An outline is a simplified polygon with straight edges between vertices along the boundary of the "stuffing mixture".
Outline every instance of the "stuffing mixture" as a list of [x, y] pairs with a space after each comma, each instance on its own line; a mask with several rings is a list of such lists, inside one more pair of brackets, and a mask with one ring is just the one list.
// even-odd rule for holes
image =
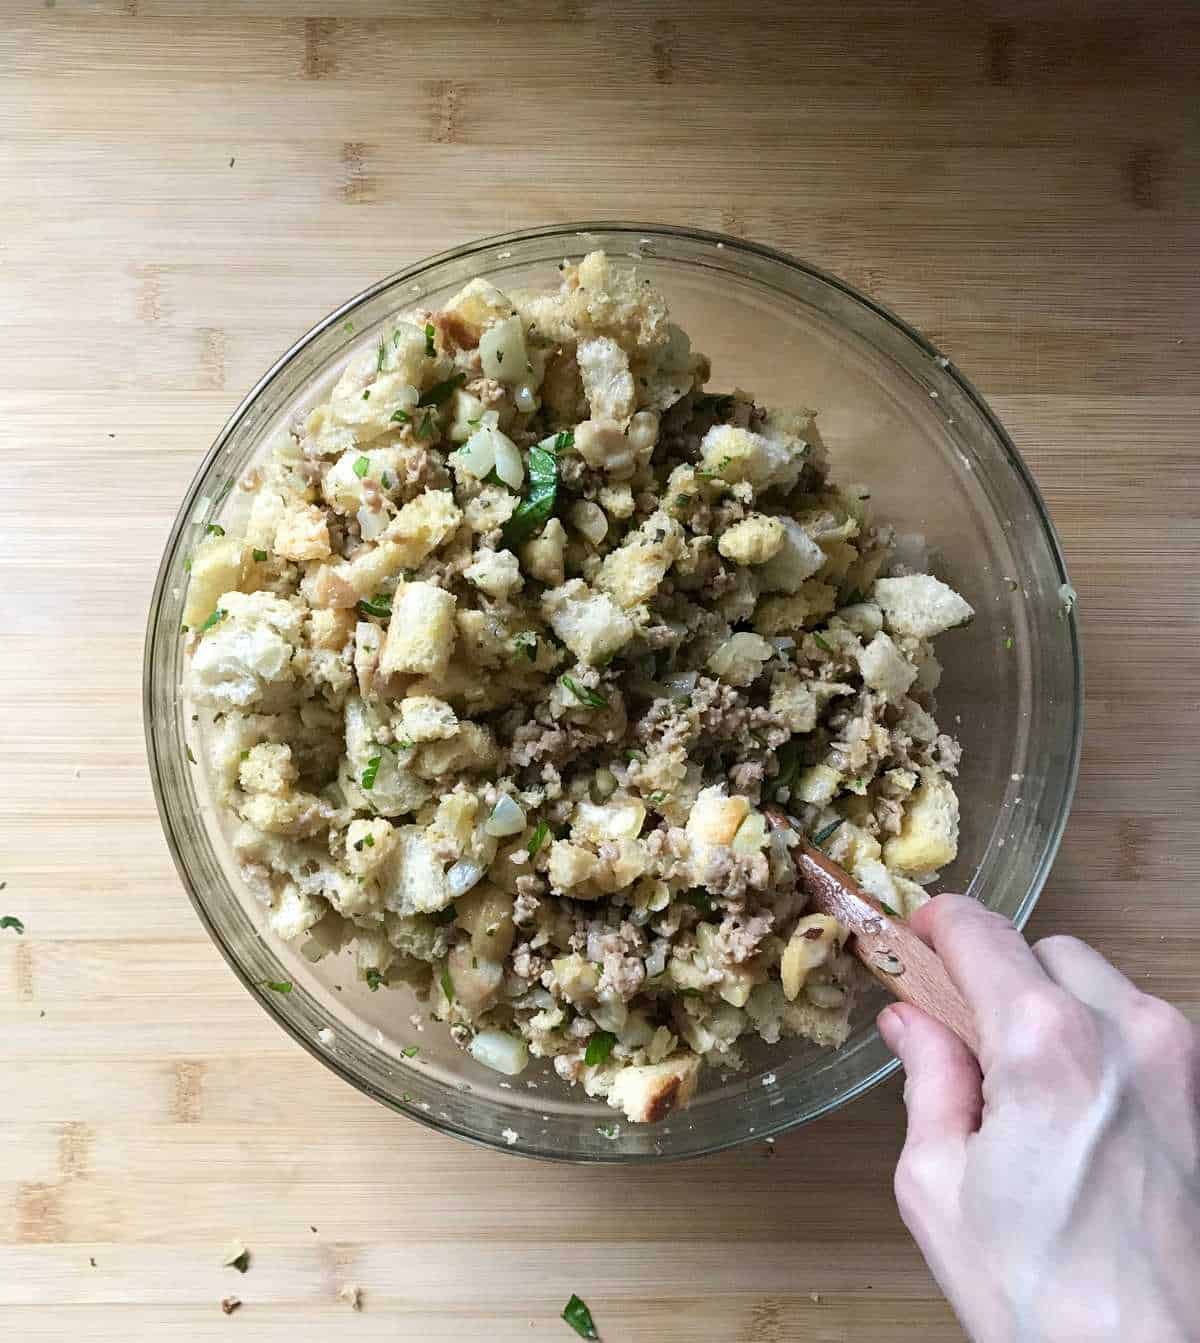
[[187, 694], [204, 719], [207, 762], [218, 800], [236, 819], [235, 856], [276, 931], [314, 959], [350, 945], [369, 988], [411, 986], [480, 1064], [516, 1076], [534, 1056], [636, 1121], [656, 1121], [691, 1097], [702, 1063], [736, 1069], [741, 1038], [801, 1036], [830, 1047], [846, 1039], [856, 974], [841, 926], [806, 910], [788, 852], [795, 837], [768, 827], [762, 805], [777, 802], [870, 892], [902, 917], [925, 898], [923, 888], [957, 852], [956, 745], [931, 716], [940, 667], [930, 640], [973, 615], [961, 596], [893, 551], [891, 528], [873, 521], [865, 492], [834, 484], [812, 410], [761, 407], [748, 392], [705, 392], [709, 368], [648, 282], [597, 253], [562, 267], [558, 291], [504, 293], [476, 279], [438, 311], [408, 313], [349, 363], [326, 402], [298, 416], [266, 462], [241, 481], [250, 505], [239, 536], [211, 524], [189, 561]]

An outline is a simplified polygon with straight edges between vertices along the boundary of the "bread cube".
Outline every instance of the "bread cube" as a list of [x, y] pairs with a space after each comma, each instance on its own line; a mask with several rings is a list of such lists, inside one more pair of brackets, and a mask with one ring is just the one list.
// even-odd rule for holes
[[211, 535], [200, 542], [192, 553], [188, 587], [182, 618], [183, 623], [190, 628], [196, 628], [209, 618], [218, 605], [219, 598], [225, 593], [239, 589], [246, 576], [249, 565], [249, 551], [243, 542], [232, 537]]
[[872, 594], [873, 599], [882, 609], [886, 626], [893, 633], [924, 638], [930, 638], [971, 619], [974, 614], [973, 608], [949, 586], [929, 574], [915, 574], [901, 577], [877, 579]]
[[686, 1051], [657, 1064], [625, 1067], [618, 1072], [612, 1083], [607, 1099], [610, 1106], [622, 1110], [631, 1122], [652, 1123], [660, 1121], [689, 1102], [695, 1092], [701, 1064], [699, 1056]]
[[880, 693], [887, 702], [894, 704], [899, 703], [906, 695], [917, 675], [917, 670], [901, 653], [894, 642], [887, 634], [879, 632], [858, 655], [858, 662], [865, 684]]
[[545, 592], [542, 597], [542, 610], [553, 631], [578, 660], [593, 665], [600, 665], [609, 659], [634, 637], [635, 629], [633, 622], [607, 593], [591, 591], [582, 580], [575, 579], [555, 589]]
[[510, 550], [479, 550], [474, 560], [464, 571], [465, 578], [486, 594], [496, 600], [501, 600], [522, 587], [523, 582], [517, 558]]
[[455, 619], [456, 599], [450, 592], [426, 582], [403, 583], [397, 588], [392, 605], [392, 614], [380, 660], [380, 669], [386, 676], [399, 672], [436, 676], [446, 672], [456, 633]]
[[921, 783], [906, 805], [900, 834], [888, 839], [883, 850], [884, 861], [891, 870], [907, 877], [929, 875], [954, 860], [957, 853], [959, 814], [958, 800], [951, 783], [934, 769], [926, 767], [920, 771]]
[[671, 565], [683, 550], [683, 532], [679, 522], [660, 509], [628, 536], [622, 544], [605, 557], [596, 580], [596, 585], [609, 593], [627, 610], [649, 600], [657, 591]]
[[755, 513], [729, 527], [721, 536], [718, 543], [718, 549], [721, 555], [740, 565], [760, 565], [773, 558], [780, 550], [784, 542], [784, 527], [779, 518]]
[[592, 420], [616, 421], [623, 425], [628, 423], [636, 408], [635, 386], [626, 353], [615, 340], [607, 335], [579, 340], [576, 357]]
[[705, 845], [730, 845], [750, 810], [750, 801], [742, 795], [726, 796], [720, 784], [703, 789], [698, 795], [689, 815], [686, 826], [687, 833], [693, 840]]
[[755, 571], [762, 592], [783, 592], [791, 594], [800, 592], [807, 581], [827, 564], [826, 552], [792, 518], [780, 518], [782, 535], [776, 553]]
[[459, 729], [458, 719], [452, 707], [439, 698], [428, 695], [409, 695], [400, 703], [401, 735], [408, 741], [416, 743], [452, 738]]

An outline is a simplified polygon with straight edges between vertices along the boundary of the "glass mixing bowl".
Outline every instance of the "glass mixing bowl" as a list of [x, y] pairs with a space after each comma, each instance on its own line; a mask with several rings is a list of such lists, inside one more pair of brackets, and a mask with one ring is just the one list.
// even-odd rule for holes
[[[557, 285], [557, 263], [601, 247], [664, 290], [676, 320], [712, 359], [711, 389], [747, 388], [762, 402], [815, 406], [839, 481], [868, 485], [877, 517], [928, 541], [938, 571], [973, 603], [976, 619], [938, 642], [945, 669], [939, 695], [939, 721], [962, 741], [960, 850], [939, 887], [966, 891], [1023, 925], [1047, 876], [1066, 819], [1076, 775], [1081, 730], [1081, 669], [1077, 631], [1060, 547], [1036, 485], [1000, 424], [972, 386], [913, 329], [842, 282], [766, 247], [695, 230], [622, 224], [549, 227], [476, 242], [439, 255], [378, 283], [323, 320], [275, 363], [237, 409], [202, 462], [172, 527], [153, 596], [146, 643], [144, 707], [149, 759], [161, 819], [182, 880], [213, 939], [259, 1004], [325, 1065], [387, 1106], [442, 1131], [529, 1156], [587, 1161], [631, 1161], [695, 1155], [779, 1133], [847, 1104], [897, 1068], [872, 1025], [881, 997], [864, 1000], [845, 1047], [829, 1052], [800, 1041], [747, 1048], [748, 1066], [735, 1076], [708, 1070], [690, 1107], [657, 1126], [628, 1126], [620, 1115], [562, 1083], [538, 1061], [510, 1083], [454, 1047], [444, 1027], [415, 1017], [419, 1005], [402, 989], [372, 992], [359, 982], [347, 953], [312, 964], [266, 930], [261, 909], [240, 881], [201, 767], [188, 763], [197, 730], [182, 692], [184, 652], [180, 631], [187, 554], [210, 521], [236, 519], [246, 496], [232, 486], [301, 408], [324, 396], [351, 353], [376, 344], [389, 318], [412, 305], [435, 306], [475, 275], [502, 287]], [[286, 996], [264, 985], [293, 980]]]

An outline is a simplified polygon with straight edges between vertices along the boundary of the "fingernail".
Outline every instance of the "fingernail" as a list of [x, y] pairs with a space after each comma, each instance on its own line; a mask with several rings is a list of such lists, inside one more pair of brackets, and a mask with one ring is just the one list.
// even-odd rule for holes
[[884, 1042], [893, 1053], [897, 1053], [899, 1043], [906, 1029], [906, 1022], [903, 1014], [895, 1004], [891, 1004], [881, 1012], [877, 1020], [877, 1026]]

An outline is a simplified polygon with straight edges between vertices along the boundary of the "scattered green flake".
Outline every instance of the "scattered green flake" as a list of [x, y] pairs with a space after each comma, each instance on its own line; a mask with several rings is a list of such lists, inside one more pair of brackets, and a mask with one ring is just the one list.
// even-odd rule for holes
[[439, 982], [448, 1002], [453, 1003], [455, 997], [454, 984], [447, 964], [442, 969]]
[[589, 1340], [597, 1340], [599, 1336], [589, 1309], [585, 1303], [576, 1295], [572, 1294], [567, 1304], [563, 1309], [561, 1318], [582, 1338]]
[[22, 920], [16, 916], [10, 915], [0, 916], [0, 930], [13, 930], [19, 935], [24, 935], [25, 931], [25, 926]]
[[405, 1047], [400, 1051], [402, 1055], [407, 1058], [412, 1058], [417, 1056], [421, 1048], [417, 1045], [410, 1045]]
[[227, 616], [227, 612], [221, 608], [217, 608], [212, 613], [199, 628], [199, 632], [203, 633], [214, 626]]
[[835, 655], [835, 651], [831, 645], [825, 640], [819, 632], [813, 632], [812, 637], [814, 641], [821, 650], [831, 655]]
[[358, 602], [356, 609], [361, 614], [383, 619], [389, 618], [392, 613], [390, 598], [385, 594], [377, 594], [369, 599], [363, 599]]
[[381, 973], [376, 967], [370, 967], [365, 972], [365, 981], [371, 992], [376, 992], [384, 981]]
[[531, 663], [536, 661], [538, 646], [537, 634], [530, 630], [518, 632], [513, 639], [514, 648], [524, 653], [527, 658]]
[[226, 535], [225, 529], [221, 525], [214, 523], [209, 523], [205, 529], [205, 535], [213, 535], [218, 537], [222, 537]]
[[255, 548], [252, 552], [253, 558], [256, 562], [264, 562], [268, 560], [269, 555], [267, 550]]
[[813, 845], [817, 847], [822, 847], [827, 840], [845, 823], [845, 818], [839, 818], [820, 829], [815, 835], [811, 837]]
[[289, 980], [281, 981], [265, 981], [264, 986], [273, 991], [283, 994], [288, 994], [292, 992], [293, 988], [293, 982]]
[[543, 819], [538, 821], [532, 836], [526, 846], [531, 861], [542, 847], [550, 833], [550, 828], [547, 822]]
[[561, 684], [569, 691], [583, 704], [591, 708], [603, 709], [608, 707], [609, 701], [605, 696], [598, 692], [581, 686], [570, 675], [563, 675], [560, 679]]
[[364, 478], [370, 470], [371, 464], [370, 459], [364, 455], [360, 455], [353, 464], [353, 470], [355, 475], [360, 479]]
[[594, 1066], [604, 1063], [611, 1053], [616, 1043], [616, 1037], [613, 1033], [602, 1030], [597, 1030], [589, 1038], [585, 1053], [585, 1065]]
[[343, 323], [343, 329], [348, 333], [353, 333], [354, 329], [354, 323], [348, 320]]
[[899, 917], [896, 910], [892, 908], [889, 904], [881, 900], [877, 901], [885, 913], [892, 917]]
[[547, 437], [528, 450], [527, 463], [529, 482], [526, 494], [504, 526], [504, 537], [509, 548], [514, 549], [540, 531], [553, 512], [557, 499], [558, 477], [558, 455], [574, 445], [573, 431], [562, 431], [552, 438]]
[[424, 328], [425, 344], [425, 352], [426, 356], [432, 358], [436, 356], [436, 348], [434, 342], [434, 336], [435, 332], [432, 323], [427, 323]]
[[392, 414], [390, 418], [391, 422], [404, 424], [410, 422], [411, 418], [409, 414], [402, 409], [397, 409]]
[[377, 357], [377, 374], [382, 372], [386, 356], [387, 350], [385, 338], [381, 337], [379, 341]]
[[376, 754], [368, 759], [366, 767], [361, 775], [361, 787], [365, 790], [371, 790], [374, 786], [382, 759], [382, 754]]
[[190, 744], [185, 743], [185, 750], [188, 761], [192, 764], [196, 764], [197, 761]]

